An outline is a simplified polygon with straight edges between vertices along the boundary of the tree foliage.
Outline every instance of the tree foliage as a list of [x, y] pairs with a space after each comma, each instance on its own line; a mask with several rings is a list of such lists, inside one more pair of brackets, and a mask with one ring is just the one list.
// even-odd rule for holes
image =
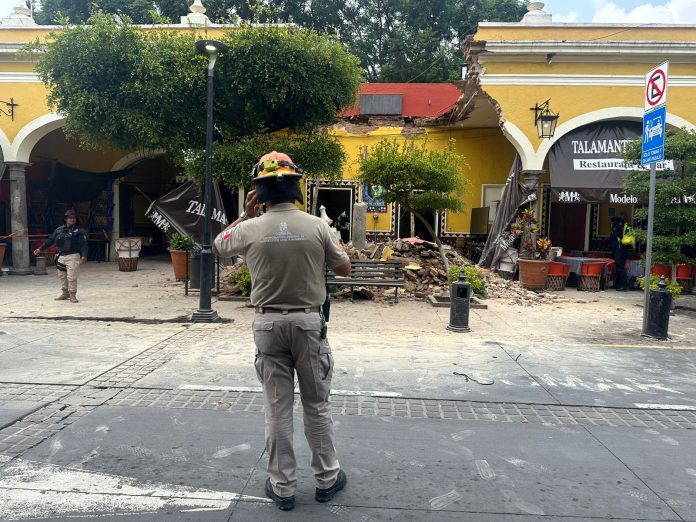
[[[206, 111], [206, 58], [196, 54], [194, 45], [197, 35], [193, 32], [182, 34], [164, 31], [142, 31], [128, 23], [118, 23], [102, 13], [90, 19], [92, 24], [65, 28], [59, 33], [52, 34], [46, 50], [39, 58], [36, 70], [49, 88], [49, 104], [66, 116], [64, 131], [90, 149], [108, 146], [128, 150], [165, 150], [171, 153], [204, 146]], [[229, 143], [259, 133], [285, 128], [306, 130], [334, 121], [337, 111], [354, 102], [361, 78], [357, 60], [331, 39], [308, 30], [271, 27], [244, 27], [227, 31], [222, 39], [230, 48], [229, 53], [218, 60], [215, 71], [215, 125]]]
[[52, 35], [46, 51], [40, 57], [35, 69], [49, 89], [48, 104], [67, 117], [63, 129], [67, 137], [79, 140], [81, 147], [95, 149], [106, 146], [128, 150], [175, 150], [185, 144], [202, 143], [200, 136], [205, 136], [205, 109], [206, 97], [205, 58], [193, 52], [195, 38], [193, 34], [177, 35], [162, 31], [142, 32], [127, 23], [119, 24], [106, 15], [98, 15], [91, 19], [94, 25], [77, 25]]
[[[675, 170], [656, 171], [656, 182], [653, 239], [653, 263], [678, 263], [693, 262], [693, 256], [689, 257], [684, 252], [684, 247], [696, 248], [696, 131], [684, 131], [667, 134], [665, 142], [665, 158], [674, 161]], [[649, 197], [650, 170], [645, 169], [631, 171], [626, 178], [624, 184], [627, 191], [647, 202]], [[641, 152], [641, 140], [636, 140], [627, 146], [626, 159], [639, 163]], [[634, 217], [647, 223], [648, 205], [636, 209]], [[636, 237], [645, 242], [647, 235], [647, 227], [636, 229]]]
[[[345, 158], [345, 153], [341, 145], [332, 138], [316, 133], [300, 135], [281, 135], [261, 134], [244, 138], [229, 144], [215, 144], [213, 148], [212, 171], [216, 177], [230, 187], [244, 186], [246, 189], [251, 187], [251, 168], [262, 155], [272, 150], [278, 150], [287, 153], [295, 163], [303, 168], [305, 175], [316, 180], [335, 179], [340, 176]], [[188, 150], [178, 158], [188, 176], [199, 180], [203, 179], [205, 168], [205, 156], [203, 150]]]
[[43, 25], [51, 25], [67, 23], [77, 24], [86, 22], [94, 15], [100, 13], [107, 13], [115, 16], [122, 20], [127, 19], [140, 24], [152, 23], [153, 19], [152, 14], [156, 9], [152, 1], [148, 0], [97, 0], [88, 2], [84, 0], [41, 0], [41, 8], [35, 12], [34, 17], [37, 23]]
[[[461, 40], [467, 35], [475, 33], [479, 21], [518, 22], [526, 11], [526, 0], [326, 0], [203, 0], [209, 17], [214, 23], [245, 22], [276, 23], [290, 23], [338, 37], [348, 50], [359, 58], [366, 76], [370, 82], [438, 82], [459, 79], [461, 64], [465, 61], [460, 49]], [[154, 13], [175, 23], [189, 12], [190, 0], [94, 0], [88, 3], [84, 0], [42, 0], [43, 9], [35, 14], [39, 23], [59, 23], [64, 16], [71, 23], [86, 22], [94, 13], [103, 12], [116, 15], [123, 20], [127, 16], [136, 23], [152, 23]]]
[[469, 181], [462, 176], [462, 168], [465, 164], [465, 159], [454, 151], [454, 142], [451, 140], [447, 148], [439, 150], [429, 148], [426, 139], [420, 145], [413, 142], [399, 144], [396, 140], [382, 139], [365, 158], [361, 159], [359, 178], [361, 182], [384, 187], [383, 199], [387, 202], [400, 205], [404, 209], [410, 211], [424, 224], [439, 247], [446, 267], [448, 264], [437, 234], [424, 216], [423, 212], [461, 211], [464, 207], [461, 198], [466, 192]]

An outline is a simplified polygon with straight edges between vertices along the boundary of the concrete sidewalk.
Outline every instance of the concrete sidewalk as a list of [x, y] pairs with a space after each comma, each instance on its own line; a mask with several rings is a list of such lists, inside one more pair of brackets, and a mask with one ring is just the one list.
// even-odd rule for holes
[[[45, 319], [83, 317], [146, 322], [150, 321], [187, 322], [198, 306], [198, 293], [192, 293], [185, 297], [183, 284], [175, 282], [170, 261], [164, 257], [141, 259], [137, 272], [119, 272], [116, 263], [88, 263], [81, 268], [78, 295], [81, 303], [73, 304], [53, 300], [60, 292], [54, 267], [49, 267], [49, 276], [12, 276], [0, 278], [0, 317], [40, 318]], [[526, 307], [510, 304], [506, 299], [487, 299], [488, 310], [472, 309], [470, 318], [471, 334], [464, 334], [468, 338], [487, 339], [519, 339], [567, 342], [572, 339], [598, 343], [651, 343], [641, 337], [643, 292], [617, 292], [610, 290], [596, 293], [582, 292], [570, 288], [561, 293], [567, 302]], [[365, 332], [365, 322], [379, 325], [380, 337], [405, 334], [410, 331], [418, 335], [424, 332], [442, 333], [449, 321], [449, 308], [434, 308], [421, 300], [403, 299], [397, 304], [339, 300], [332, 303], [337, 323], [335, 328], [343, 332]], [[696, 339], [695, 312], [675, 310], [670, 320], [670, 344], [689, 343]], [[223, 318], [249, 324], [254, 312], [239, 302], [219, 301], [213, 296], [213, 307]], [[676, 303], [696, 310], [696, 295], [681, 296]]]
[[568, 303], [525, 308], [490, 299], [488, 310], [472, 310], [470, 334], [445, 331], [450, 311], [407, 299], [397, 304], [334, 302], [329, 336], [335, 359], [332, 400], [339, 458], [350, 479], [347, 488], [330, 504], [315, 503], [298, 396], [295, 405], [299, 484], [295, 511], [281, 514], [262, 494], [267, 458], [263, 446], [263, 401], [253, 367], [252, 311], [242, 303], [214, 302], [214, 308], [231, 322], [201, 326], [183, 322], [197, 306], [197, 296], [185, 298], [166, 261], [143, 259], [139, 272], [119, 273], [114, 264], [86, 264], [76, 305], [54, 302], [58, 281], [50, 276], [0, 278], [0, 520], [261, 521], [265, 520], [358, 521], [696, 520], [696, 342], [696, 314], [678, 309], [670, 319], [670, 342], [640, 338], [642, 296], [638, 293], [603, 292], [594, 295], [568, 290]]

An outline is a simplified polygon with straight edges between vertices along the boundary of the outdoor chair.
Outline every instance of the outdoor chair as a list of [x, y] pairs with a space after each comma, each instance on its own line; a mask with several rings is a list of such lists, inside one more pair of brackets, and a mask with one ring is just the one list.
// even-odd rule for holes
[[585, 291], [596, 292], [600, 291], [602, 276], [606, 262], [586, 262], [581, 265], [581, 271], [579, 275], [577, 289], [580, 291]]
[[672, 268], [670, 264], [657, 263], [653, 265], [651, 272], [652, 275], [663, 276], [668, 280], [672, 278]]
[[566, 289], [566, 283], [570, 273], [570, 265], [558, 262], [551, 262], [549, 266], [547, 282], [546, 288], [550, 290], [562, 291]]
[[681, 285], [683, 294], [687, 294], [690, 290], [696, 270], [696, 266], [692, 265], [684, 264], [678, 264], [676, 268], [676, 278], [677, 282]]

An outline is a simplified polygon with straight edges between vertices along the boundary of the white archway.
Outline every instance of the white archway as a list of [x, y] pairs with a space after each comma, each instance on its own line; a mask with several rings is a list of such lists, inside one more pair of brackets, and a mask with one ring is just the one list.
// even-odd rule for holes
[[114, 163], [111, 168], [111, 172], [125, 169], [133, 164], [139, 160], [143, 159], [152, 158], [163, 155], [166, 152], [163, 150], [156, 150], [146, 154], [141, 152], [133, 152], [126, 155], [121, 158]]
[[4, 131], [0, 130], [0, 148], [2, 155], [2, 161], [13, 161], [8, 158], [11, 152], [11, 144]]
[[5, 157], [5, 161], [12, 161], [28, 163], [32, 151], [38, 141], [52, 131], [62, 127], [65, 118], [55, 113], [50, 113], [37, 118], [26, 125], [21, 129], [13, 141], [8, 155], [11, 159]]
[[[538, 169], [541, 170], [545, 159], [552, 146], [561, 138], [565, 135], [574, 130], [585, 125], [601, 121], [614, 120], [622, 119], [627, 120], [642, 121], [644, 112], [642, 108], [638, 107], [612, 107], [583, 114], [565, 122], [557, 128], [553, 138], [545, 140], [538, 149], [535, 155], [536, 164], [539, 164]], [[688, 130], [696, 130], [696, 125], [680, 117], [673, 114], [667, 113], [667, 124], [680, 129], [685, 128]]]
[[522, 170], [528, 170], [536, 168], [529, 165], [533, 162], [535, 155], [535, 151], [531, 142], [525, 134], [515, 125], [506, 119], [501, 126], [502, 131], [515, 148], [520, 156], [522, 165]]

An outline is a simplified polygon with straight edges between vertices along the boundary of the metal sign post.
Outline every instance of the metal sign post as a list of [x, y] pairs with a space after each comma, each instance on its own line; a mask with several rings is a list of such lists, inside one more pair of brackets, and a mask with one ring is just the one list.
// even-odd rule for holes
[[669, 62], [665, 62], [652, 70], [646, 75], [644, 103], [645, 110], [643, 120], [641, 167], [650, 163], [650, 178], [647, 234], [645, 260], [644, 291], [644, 301], [642, 335], [647, 335], [650, 295], [650, 280], [652, 265], [652, 255], [656, 176], [656, 163], [664, 160], [664, 148], [666, 125], [666, 109], [668, 85], [668, 70]]

